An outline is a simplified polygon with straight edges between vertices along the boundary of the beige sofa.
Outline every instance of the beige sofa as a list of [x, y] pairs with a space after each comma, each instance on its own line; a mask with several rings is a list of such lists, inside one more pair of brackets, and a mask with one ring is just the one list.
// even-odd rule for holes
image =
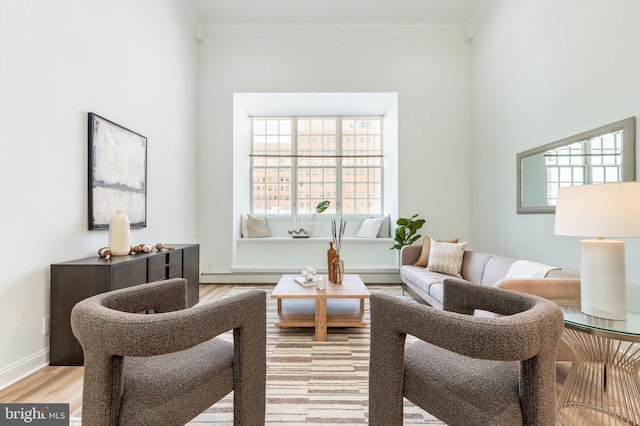
[[[549, 286], [549, 294], [544, 296], [544, 288], [538, 289], [541, 284], [534, 284], [534, 280], [523, 276], [504, 280], [516, 259], [470, 250], [465, 250], [463, 259], [461, 273], [463, 279], [470, 282], [479, 284], [512, 289], [522, 291], [527, 283], [535, 287], [535, 294], [558, 301], [566, 300], [571, 301], [579, 300], [579, 284], [578, 275], [561, 269], [553, 269], [548, 272], [541, 283]], [[418, 261], [422, 248], [421, 244], [402, 247], [400, 254], [401, 263], [400, 272], [403, 289], [408, 290], [411, 295], [420, 299], [430, 305], [442, 309], [443, 283], [444, 279], [452, 276], [441, 273], [430, 271], [425, 267], [413, 265]], [[511, 288], [515, 285], [514, 281], [520, 282], [515, 288]], [[526, 278], [525, 285], [521, 282]]]
[[[518, 291], [543, 297], [559, 303], [578, 303], [580, 299], [580, 283], [578, 274], [558, 269], [549, 270], [543, 278], [519, 277], [505, 278], [516, 259], [470, 250], [465, 250], [463, 258], [461, 273], [463, 279], [473, 283]], [[452, 276], [436, 272], [430, 271], [425, 267], [413, 265], [419, 259], [422, 248], [421, 244], [402, 247], [400, 254], [400, 272], [403, 289], [418, 300], [437, 308], [442, 309], [443, 303], [443, 280]], [[571, 351], [562, 341], [558, 348], [557, 361], [567, 361], [572, 359]]]

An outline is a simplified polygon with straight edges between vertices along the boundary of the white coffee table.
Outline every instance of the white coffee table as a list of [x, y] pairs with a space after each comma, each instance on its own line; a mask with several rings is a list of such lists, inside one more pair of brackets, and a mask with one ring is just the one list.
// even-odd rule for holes
[[294, 280], [295, 275], [283, 275], [271, 294], [271, 298], [277, 299], [277, 316], [275, 325], [279, 327], [315, 327], [315, 341], [327, 341], [327, 327], [366, 327], [368, 323], [364, 319], [365, 305], [365, 299], [369, 298], [370, 294], [358, 274], [345, 274], [343, 284], [337, 284], [327, 281], [325, 290], [319, 290], [315, 287], [304, 287], [298, 284]]

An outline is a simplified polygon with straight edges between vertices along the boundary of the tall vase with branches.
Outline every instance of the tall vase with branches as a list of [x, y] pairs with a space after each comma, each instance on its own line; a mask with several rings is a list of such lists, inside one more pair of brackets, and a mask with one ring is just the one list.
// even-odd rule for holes
[[341, 217], [339, 229], [336, 225], [335, 219], [332, 219], [332, 232], [333, 242], [336, 252], [335, 258], [333, 259], [330, 274], [336, 284], [340, 284], [343, 282], [344, 274], [344, 263], [341, 257], [341, 251], [343, 238], [346, 225], [346, 220], [345, 222]]

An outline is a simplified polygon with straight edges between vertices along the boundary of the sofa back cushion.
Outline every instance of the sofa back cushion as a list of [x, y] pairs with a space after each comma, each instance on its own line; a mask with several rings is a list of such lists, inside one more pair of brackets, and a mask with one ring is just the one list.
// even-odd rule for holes
[[511, 266], [516, 260], [510, 258], [499, 256], [491, 256], [486, 265], [484, 273], [482, 279], [481, 284], [492, 285], [506, 276]]
[[493, 255], [492, 254], [467, 250], [464, 255], [462, 270], [462, 277], [470, 282], [493, 285], [497, 281], [504, 278], [515, 259]]
[[485, 268], [487, 262], [491, 256], [490, 254], [468, 250], [464, 253], [462, 269], [462, 276], [465, 280], [476, 283], [481, 283]]

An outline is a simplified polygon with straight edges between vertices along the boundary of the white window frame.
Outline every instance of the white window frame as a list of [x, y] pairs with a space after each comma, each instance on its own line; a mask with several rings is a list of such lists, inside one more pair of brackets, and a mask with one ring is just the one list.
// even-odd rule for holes
[[[334, 194], [325, 194], [318, 198], [335, 200], [330, 209], [334, 213], [339, 216], [380, 216], [384, 215], [385, 191], [385, 175], [384, 146], [385, 142], [384, 117], [376, 115], [349, 116], [334, 115], [330, 117], [300, 116], [277, 117], [263, 116], [250, 117], [251, 128], [250, 135], [250, 193], [250, 211], [254, 214], [263, 214], [275, 216], [295, 216], [301, 214], [310, 214], [314, 212], [315, 203], [310, 203], [300, 208], [299, 198], [315, 198], [313, 188], [323, 182], [310, 182], [306, 197], [302, 196], [298, 183], [298, 168], [310, 168], [309, 177], [314, 175], [314, 164], [321, 162], [314, 159], [307, 165], [300, 165], [297, 159], [309, 156], [298, 153], [298, 120], [335, 118], [336, 155], [325, 155], [324, 158], [336, 158], [336, 163], [335, 167], [326, 166], [321, 164], [317, 165], [318, 169], [335, 170], [336, 188]], [[290, 209], [279, 209], [278, 213], [272, 213], [268, 212], [265, 205], [265, 212], [256, 212], [254, 208], [253, 176], [254, 170], [254, 158], [273, 156], [267, 155], [254, 154], [253, 145], [254, 130], [253, 126], [254, 120], [291, 120], [291, 139], [292, 153], [288, 156], [292, 158], [291, 171], [291, 184]], [[359, 164], [365, 162], [366, 158], [355, 160], [349, 169], [354, 169], [354, 175], [360, 175], [366, 168], [380, 169], [380, 195], [378, 211], [371, 211], [343, 214], [342, 187], [343, 163], [342, 159], [357, 157], [357, 155], [343, 155], [342, 142], [343, 137], [342, 124], [344, 119], [367, 120], [379, 120], [380, 130], [379, 134], [381, 146], [378, 154], [363, 154], [368, 158], [376, 157], [380, 159], [379, 165], [373, 165]], [[374, 198], [368, 189], [364, 198], [368, 200]], [[365, 137], [360, 135], [346, 136], [354, 139]], [[269, 201], [269, 197], [265, 197], [265, 203]], [[319, 136], [310, 136], [314, 139]]]

